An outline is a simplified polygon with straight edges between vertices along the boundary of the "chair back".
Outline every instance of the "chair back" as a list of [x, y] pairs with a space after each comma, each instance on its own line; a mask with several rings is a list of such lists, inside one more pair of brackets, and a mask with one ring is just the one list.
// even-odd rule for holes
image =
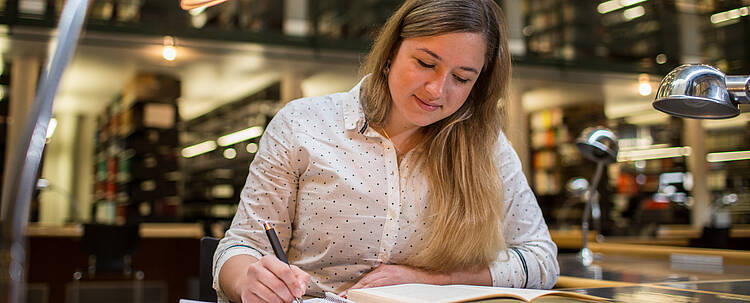
[[217, 302], [217, 296], [215, 291], [212, 286], [213, 278], [212, 267], [213, 261], [213, 256], [217, 248], [219, 242], [219, 238], [210, 237], [206, 236], [201, 238], [200, 243], [200, 253], [199, 296], [199, 300], [204, 301], [213, 302]]
[[139, 224], [119, 225], [93, 224], [84, 224], [81, 243], [83, 251], [90, 256], [96, 257], [93, 265], [96, 273], [110, 273], [115, 274], [120, 273], [129, 274], [131, 270], [129, 262], [129, 257], [136, 253], [140, 245]]

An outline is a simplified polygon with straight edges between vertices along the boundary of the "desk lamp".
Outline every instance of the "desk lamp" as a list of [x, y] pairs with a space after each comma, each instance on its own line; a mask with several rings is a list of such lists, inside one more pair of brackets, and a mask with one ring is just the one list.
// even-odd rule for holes
[[666, 75], [662, 80], [658, 89], [655, 100], [652, 105], [658, 110], [677, 117], [700, 119], [723, 119], [735, 117], [740, 113], [738, 104], [750, 104], [750, 76], [728, 76], [716, 68], [706, 65], [694, 65], [688, 64], [679, 66]]
[[589, 198], [585, 206], [581, 225], [582, 231], [582, 248], [578, 257], [581, 263], [585, 266], [589, 266], [593, 261], [593, 254], [587, 246], [588, 242], [589, 216], [592, 215], [596, 231], [600, 232], [600, 223], [601, 211], [599, 205], [599, 194], [597, 188], [606, 165], [617, 161], [618, 140], [616, 135], [609, 129], [602, 127], [589, 127], [584, 130], [576, 141], [576, 145], [583, 156], [587, 159], [597, 163], [596, 171], [588, 190]]

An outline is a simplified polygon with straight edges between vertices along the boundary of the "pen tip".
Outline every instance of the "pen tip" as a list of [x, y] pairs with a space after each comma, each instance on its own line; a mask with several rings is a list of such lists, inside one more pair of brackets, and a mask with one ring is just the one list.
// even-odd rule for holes
[[270, 230], [272, 228], [270, 222], [266, 221], [265, 220], [264, 225], [265, 230]]

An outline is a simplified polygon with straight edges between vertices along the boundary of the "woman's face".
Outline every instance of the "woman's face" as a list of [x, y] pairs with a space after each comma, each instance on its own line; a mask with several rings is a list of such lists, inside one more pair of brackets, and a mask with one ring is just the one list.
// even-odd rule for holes
[[393, 103], [389, 121], [406, 128], [427, 126], [449, 116], [458, 110], [466, 100], [483, 67], [486, 46], [483, 36], [477, 33], [449, 33], [435, 36], [407, 38], [403, 40], [392, 60], [388, 78], [388, 83]]

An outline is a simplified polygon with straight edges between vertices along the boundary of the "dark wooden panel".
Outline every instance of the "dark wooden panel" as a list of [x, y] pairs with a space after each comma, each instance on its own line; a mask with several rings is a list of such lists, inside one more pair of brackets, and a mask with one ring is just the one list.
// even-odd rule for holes
[[[140, 248], [132, 258], [134, 269], [143, 271], [145, 281], [162, 281], [167, 283], [167, 302], [176, 302], [181, 298], [189, 297], [188, 280], [192, 278], [197, 278], [199, 274], [199, 239], [185, 238], [142, 238]], [[73, 273], [77, 270], [85, 271], [88, 264], [88, 256], [82, 251], [80, 238], [74, 237], [30, 237], [28, 241], [29, 252], [28, 257], [29, 269], [27, 279], [28, 283], [42, 283], [49, 286], [49, 302], [64, 302], [65, 285], [73, 280]], [[112, 280], [112, 277], [99, 277], [94, 280]]]

